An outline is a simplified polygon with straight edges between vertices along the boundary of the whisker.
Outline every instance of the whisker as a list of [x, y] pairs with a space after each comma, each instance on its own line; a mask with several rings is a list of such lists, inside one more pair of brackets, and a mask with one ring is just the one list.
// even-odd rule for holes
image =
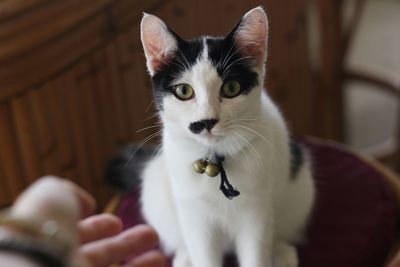
[[176, 57], [176, 58], [184, 68], [184, 70], [186, 70], [190, 69], [191, 65], [188, 61], [186, 57], [181, 53]]
[[[224, 64], [222, 68], [224, 69], [226, 65], [233, 56], [234, 55], [240, 51], [244, 49], [244, 47], [238, 47], [240, 48], [236, 48], [227, 59], [224, 63]], [[232, 47], [236, 47], [237, 40], [236, 42], [236, 39]]]
[[139, 144], [132, 154], [131, 154], [129, 158], [125, 164], [125, 166], [129, 164], [130, 161], [134, 156], [139, 149], [146, 143], [151, 140], [160, 135], [161, 131], [161, 130], [157, 132], [152, 134], [147, 137], [141, 142]]
[[262, 161], [260, 156], [256, 149], [255, 148], [251, 143], [251, 142], [236, 131], [233, 132], [233, 133], [245, 142], [254, 155], [254, 156], [257, 161], [258, 166], [259, 165], [262, 165]]
[[183, 58], [186, 63], [187, 69], [189, 69], [191, 65], [185, 56], [185, 55], [180, 52], [179, 55], [180, 56]]
[[237, 124], [234, 126], [239, 127], [245, 129], [252, 132], [258, 136], [268, 144], [269, 144], [269, 143], [265, 137], [263, 136], [258, 132], [253, 129], [242, 125]]
[[226, 63], [231, 57], [230, 52], [231, 54], [232, 49], [236, 46], [237, 41], [235, 40], [230, 48], [223, 61], [221, 65], [222, 65], [221, 68], [224, 68]]
[[143, 121], [147, 121], [153, 119], [153, 118], [158, 116], [160, 114], [157, 112], [155, 113], [149, 117], [142, 120]]
[[223, 71], [223, 75], [235, 64], [239, 64], [236, 62], [240, 62], [240, 61], [252, 58], [254, 57], [248, 56], [245, 57], [242, 57], [235, 60], [228, 65], [228, 67], [226, 67]]
[[[234, 154], [235, 151], [239, 150], [242, 146], [240, 142], [238, 141], [236, 137], [237, 137], [237, 133], [234, 132], [236, 131], [231, 132], [235, 135], [233, 136], [231, 136], [233, 141], [236, 143], [237, 147], [237, 148], [236, 150], [234, 144], [231, 145], [232, 149], [231, 154]], [[248, 157], [247, 153], [246, 155], [245, 153], [245, 157]]]
[[176, 60], [180, 63], [184, 70], [184, 71], [188, 69], [189, 69], [190, 65], [187, 65], [182, 62], [180, 58], [180, 56], [179, 54], [176, 58]]
[[230, 152], [227, 154], [232, 154], [232, 155], [236, 153], [234, 152], [237, 152], [241, 147], [240, 141], [239, 143], [236, 138], [234, 137], [236, 136], [231, 136], [232, 140], [236, 143], [237, 147], [237, 149], [234, 144], [230, 144], [232, 145], [228, 148], [228, 152]]
[[[235, 126], [249, 131], [255, 134], [261, 138], [269, 147], [273, 149], [274, 153], [276, 154], [278, 158], [283, 159], [282, 154], [280, 152], [273, 143], [269, 141], [263, 136], [258, 132], [251, 128], [247, 127], [243, 125], [235, 124]], [[270, 130], [269, 128], [268, 130]]]
[[145, 113], [148, 113], [151, 108], [153, 104], [154, 100], [152, 100], [149, 104], [145, 110]]
[[176, 63], [172, 61], [171, 63], [176, 66], [182, 71], [183, 71], [187, 70], [179, 64]]
[[146, 127], [140, 129], [135, 132], [137, 133], [142, 132], [146, 130], [155, 128], [160, 127], [161, 123], [157, 123], [159, 124], [156, 124]]

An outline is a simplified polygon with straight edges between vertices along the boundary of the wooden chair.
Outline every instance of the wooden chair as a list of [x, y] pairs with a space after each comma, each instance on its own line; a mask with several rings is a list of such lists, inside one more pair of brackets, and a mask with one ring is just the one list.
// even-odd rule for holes
[[[378, 68], [364, 66], [348, 67], [345, 64], [354, 35], [357, 29], [367, 0], [353, 0], [327, 1], [321, 0], [316, 2], [318, 3], [318, 9], [321, 26], [321, 44], [320, 48], [322, 52], [322, 68], [320, 73], [322, 82], [324, 98], [323, 104], [328, 111], [325, 114], [326, 120], [331, 121], [330, 126], [333, 130], [325, 134], [326, 137], [331, 137], [336, 140], [345, 141], [346, 132], [344, 121], [344, 84], [351, 81], [356, 81], [371, 85], [374, 85], [374, 89], [388, 94], [399, 100], [399, 111], [398, 116], [397, 131], [394, 142], [384, 142], [369, 149], [369, 154], [386, 164], [392, 167], [396, 170], [400, 170], [400, 79], [400, 74], [392, 73], [386, 70], [382, 70]], [[328, 101], [326, 98], [327, 94], [331, 96]], [[324, 128], [329, 130], [329, 127]]]

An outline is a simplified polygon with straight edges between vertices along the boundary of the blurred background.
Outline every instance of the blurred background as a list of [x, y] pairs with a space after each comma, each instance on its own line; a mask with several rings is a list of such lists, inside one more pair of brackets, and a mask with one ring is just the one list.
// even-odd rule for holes
[[264, 6], [269, 16], [270, 26], [267, 91], [282, 109], [294, 134], [298, 136], [310, 135], [345, 143], [354, 150], [381, 161], [394, 169], [400, 168], [400, 156], [398, 152], [400, 83], [400, 0], [266, 0], [262, 1], [200, 0], [98, 0], [94, 1], [74, 0], [0, 0], [0, 206], [7, 206], [19, 192], [38, 177], [45, 174], [56, 174], [73, 180], [94, 194], [102, 206], [109, 199], [111, 192], [104, 184], [104, 169], [107, 162], [125, 143], [142, 141], [157, 130], [139, 130], [154, 123], [154, 109], [151, 98], [151, 91], [139, 37], [139, 23], [143, 11], [156, 14], [185, 39], [203, 34], [212, 35], [225, 35], [249, 9], [259, 5]]

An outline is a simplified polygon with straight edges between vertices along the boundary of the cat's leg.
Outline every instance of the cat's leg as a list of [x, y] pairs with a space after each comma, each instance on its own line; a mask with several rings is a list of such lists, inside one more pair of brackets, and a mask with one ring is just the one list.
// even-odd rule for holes
[[280, 242], [279, 242], [275, 245], [274, 252], [274, 267], [297, 267], [298, 265], [298, 259], [297, 252], [296, 248], [292, 245], [286, 243]]
[[172, 193], [163, 156], [163, 154], [159, 154], [150, 161], [146, 166], [142, 174], [142, 181], [141, 200], [142, 212], [145, 218], [146, 222], [156, 229], [159, 235], [163, 249], [169, 254], [174, 252], [177, 248], [182, 246], [183, 241], [178, 222], [175, 205], [172, 198]]
[[287, 184], [283, 198], [279, 200], [279, 204], [277, 208], [276, 217], [277, 223], [275, 228], [276, 236], [275, 251], [274, 253], [277, 267], [294, 267], [298, 266], [298, 258], [296, 248], [292, 245], [297, 243], [304, 239], [304, 230], [313, 205], [315, 192], [309, 164], [304, 164], [302, 168], [299, 171], [298, 176]]
[[237, 235], [235, 240], [238, 259], [239, 259], [240, 267], [263, 267], [270, 266], [271, 260], [273, 233], [272, 222], [266, 222], [264, 226], [262, 222], [254, 222], [252, 223], [247, 223], [243, 225]]
[[178, 248], [176, 252], [174, 257], [172, 266], [175, 267], [192, 267], [188, 252], [185, 248]]
[[185, 244], [193, 267], [222, 267], [224, 248], [223, 238], [221, 232], [216, 229], [213, 223], [207, 220], [205, 214], [196, 209], [197, 207], [189, 205], [185, 205], [186, 207], [182, 210], [178, 209], [180, 223]]

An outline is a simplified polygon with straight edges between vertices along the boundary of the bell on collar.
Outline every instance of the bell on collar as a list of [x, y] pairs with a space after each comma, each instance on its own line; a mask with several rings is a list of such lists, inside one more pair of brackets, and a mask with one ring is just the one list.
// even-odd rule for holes
[[213, 163], [209, 163], [206, 167], [205, 169], [205, 173], [209, 176], [212, 177], [216, 177], [220, 173], [218, 165], [217, 165]]
[[194, 169], [197, 173], [201, 174], [205, 172], [207, 166], [207, 162], [201, 159], [197, 160], [194, 164]]
[[202, 159], [198, 159], [194, 164], [194, 169], [197, 173], [202, 174], [205, 172], [209, 177], [216, 177], [220, 172], [218, 165], [207, 160]]
[[195, 172], [201, 174], [206, 173], [210, 177], [215, 177], [221, 174], [221, 178], [220, 189], [225, 196], [229, 199], [232, 199], [241, 194], [238, 190], [229, 183], [227, 176], [222, 163], [226, 157], [216, 155], [216, 163], [213, 163], [212, 159], [197, 159], [193, 165]]

